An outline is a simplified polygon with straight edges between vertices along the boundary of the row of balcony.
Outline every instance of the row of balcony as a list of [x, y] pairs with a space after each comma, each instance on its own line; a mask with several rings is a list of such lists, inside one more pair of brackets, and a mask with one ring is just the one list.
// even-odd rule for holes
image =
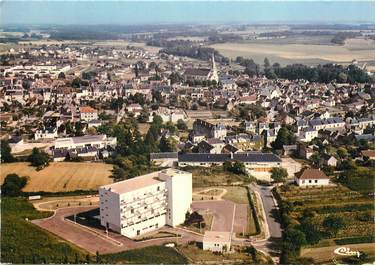
[[146, 221], [151, 220], [160, 216], [165, 215], [166, 215], [166, 211], [162, 212], [161, 212], [156, 215], [145, 219], [139, 220], [135, 222], [136, 221], [129, 221], [124, 224], [121, 225], [122, 228], [126, 228], [140, 223]]

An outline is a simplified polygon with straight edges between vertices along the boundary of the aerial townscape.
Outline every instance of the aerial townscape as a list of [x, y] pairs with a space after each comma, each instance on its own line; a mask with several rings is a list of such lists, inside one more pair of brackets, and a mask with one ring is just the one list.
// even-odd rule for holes
[[[296, 20], [258, 20], [254, 10], [254, 21], [220, 17], [221, 7], [232, 13], [264, 8], [260, 2], [217, 2], [215, 7], [205, 2], [118, 2], [24, 2], [3, 3], [3, 14], [14, 14], [22, 4], [34, 15], [41, 9], [40, 16], [21, 19], [5, 15], [0, 25], [1, 219], [1, 263], [30, 264], [374, 264], [375, 253], [375, 4], [370, 2], [347, 3], [354, 9], [343, 20], [337, 15], [319, 21], [312, 13], [320, 8], [319, 3], [287, 2], [283, 3], [313, 16], [311, 20], [296, 14]], [[215, 13], [213, 22], [182, 16], [198, 7]], [[170, 16], [161, 9], [182, 14], [173, 21], [156, 19]], [[335, 8], [345, 3], [337, 1], [321, 8]], [[118, 22], [126, 16], [134, 18], [135, 23]], [[280, 3], [273, 2], [271, 6], [277, 11]], [[124, 17], [115, 10], [124, 7]], [[66, 12], [73, 7], [77, 13]], [[138, 9], [149, 10], [138, 14]]]

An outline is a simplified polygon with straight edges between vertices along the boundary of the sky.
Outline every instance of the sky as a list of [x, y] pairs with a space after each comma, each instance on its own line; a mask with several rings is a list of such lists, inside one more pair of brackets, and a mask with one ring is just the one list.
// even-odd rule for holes
[[257, 1], [45, 1], [26, 1], [0, 0], [0, 24], [59, 24], [63, 25], [72, 24], [118, 24], [122, 25], [145, 24], [189, 24], [196, 23], [209, 24], [232, 23], [244, 24], [249, 23], [375, 23], [375, 0], [371, 1], [309, 1], [305, 0], [295, 1], [273, 1], [269, 0]]

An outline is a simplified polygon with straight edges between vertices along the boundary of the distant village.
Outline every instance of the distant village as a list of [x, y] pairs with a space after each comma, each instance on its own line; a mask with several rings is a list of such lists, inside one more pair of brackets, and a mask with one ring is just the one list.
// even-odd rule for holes
[[[94, 218], [102, 227], [76, 228], [80, 236], [70, 228], [82, 212], [81, 203], [69, 213], [75, 218], [67, 221], [68, 214], [58, 221], [63, 229], [59, 230], [46, 219], [36, 224], [98, 255], [98, 251], [122, 251], [139, 247], [148, 236], [166, 225], [170, 236], [163, 240], [157, 237], [153, 239], [156, 245], [179, 240], [189, 246], [192, 241], [202, 242], [202, 248], [217, 253], [242, 253], [241, 246], [255, 246], [278, 263], [279, 259], [268, 243], [289, 233], [305, 233], [307, 244], [314, 244], [320, 240], [310, 239], [312, 232], [301, 225], [297, 227], [289, 225], [295, 217], [301, 222], [302, 210], [295, 216], [292, 211], [303, 205], [297, 194], [307, 192], [306, 198], [313, 196], [325, 196], [332, 191], [333, 196], [349, 196], [350, 200], [362, 196], [340, 185], [352, 185], [345, 174], [356, 177], [358, 169], [370, 179], [375, 162], [375, 84], [370, 82], [354, 82], [342, 72], [339, 80], [322, 83], [309, 81], [302, 78], [268, 78], [272, 70], [268, 59], [264, 59], [264, 66], [251, 75], [246, 67], [236, 62], [225, 63], [217, 61], [214, 52], [207, 61], [175, 55], [138, 46], [87, 45], [83, 44], [59, 44], [33, 45], [9, 49], [0, 67], [1, 162], [29, 162], [39, 171], [47, 170], [50, 164], [113, 164], [112, 183], [95, 188], [98, 212]], [[353, 73], [369, 75], [354, 61], [346, 66]], [[279, 253], [293, 253], [293, 258], [299, 258], [300, 243], [295, 249], [288, 249], [283, 244]], [[363, 229], [350, 236], [364, 236], [371, 221], [367, 219], [361, 223]], [[271, 218], [272, 212], [282, 212], [280, 223]], [[202, 223], [207, 224], [210, 218], [212, 227], [202, 231]], [[237, 200], [221, 199], [228, 192]], [[255, 232], [246, 232], [250, 225], [257, 227]], [[373, 194], [364, 188], [363, 194], [372, 198]], [[296, 201], [289, 202], [291, 196], [297, 196]], [[319, 214], [326, 213], [321, 209], [315, 208]], [[115, 242], [107, 243], [109, 235]], [[121, 239], [112, 233], [125, 235]], [[95, 240], [91, 240], [92, 233], [96, 233]], [[56, 210], [63, 204], [56, 203]], [[212, 220], [219, 216], [219, 223]], [[360, 210], [368, 210], [365, 204]], [[210, 183], [205, 177], [210, 176]]]
[[[118, 123], [130, 117], [141, 123], [151, 123], [155, 116], [161, 117], [163, 123], [180, 124], [184, 134], [166, 129], [160, 134], [177, 142], [169, 153], [150, 153], [150, 161], [159, 165], [186, 165], [211, 166], [235, 158], [245, 163], [251, 170], [268, 171], [276, 165], [280, 165], [278, 156], [293, 154], [307, 160], [319, 152], [319, 144], [327, 145], [340, 141], [365, 142], [370, 143], [374, 141], [375, 114], [374, 109], [374, 84], [325, 83], [314, 83], [303, 80], [269, 80], [263, 76], [251, 77], [245, 74], [234, 74], [228, 65], [217, 65], [214, 55], [210, 62], [196, 61], [183, 57], [151, 52], [142, 48], [128, 47], [121, 49], [102, 47], [83, 46], [43, 45], [45, 46], [9, 51], [9, 59], [1, 68], [1, 98], [0, 102], [2, 139], [7, 139], [13, 153], [17, 156], [34, 148], [41, 148], [48, 153], [53, 161], [62, 161], [71, 159], [100, 160], [108, 158], [117, 145], [116, 137], [99, 133], [102, 127], [111, 122]], [[277, 147], [273, 146], [282, 127], [292, 134], [292, 140]], [[321, 163], [335, 166], [340, 158], [332, 154], [322, 152]], [[265, 160], [262, 152], [271, 153]]]

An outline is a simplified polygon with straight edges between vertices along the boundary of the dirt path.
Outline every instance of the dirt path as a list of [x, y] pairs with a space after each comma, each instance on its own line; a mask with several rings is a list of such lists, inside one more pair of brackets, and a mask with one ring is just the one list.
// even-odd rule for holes
[[[223, 188], [206, 188], [208, 189], [201, 190], [194, 192], [193, 193], [193, 198], [194, 196], [202, 198], [206, 198], [210, 200], [221, 200], [224, 195], [228, 192], [227, 189]], [[203, 194], [210, 191], [214, 191], [217, 190], [221, 190], [221, 193], [217, 195]]]

